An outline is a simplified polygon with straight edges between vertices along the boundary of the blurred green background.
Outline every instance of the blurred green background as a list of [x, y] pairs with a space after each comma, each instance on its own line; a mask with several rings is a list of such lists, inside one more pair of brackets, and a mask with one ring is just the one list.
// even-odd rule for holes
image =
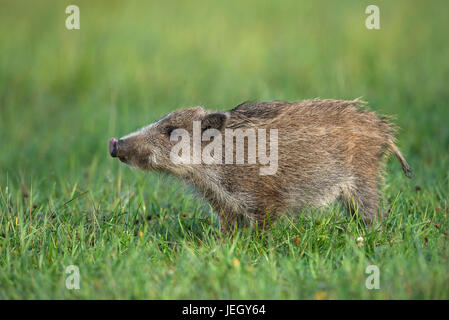
[[[448, 6], [447, 1], [379, 1], [381, 30], [365, 29], [365, 9], [370, 1], [319, 1], [315, 2], [285, 1], [259, 1], [243, 4], [239, 1], [214, 2], [208, 1], [22, 1], [3, 1], [0, 16], [0, 91], [2, 152], [0, 158], [3, 169], [20, 170], [31, 174], [52, 174], [46, 169], [61, 170], [75, 174], [89, 166], [95, 158], [102, 168], [110, 163], [106, 153], [108, 137], [123, 135], [158, 118], [173, 109], [195, 105], [216, 109], [228, 109], [245, 100], [294, 100], [318, 97], [348, 99], [363, 97], [375, 109], [387, 114], [399, 116], [397, 122], [401, 127], [400, 144], [414, 166], [422, 166], [424, 156], [436, 162], [442, 156], [447, 158], [449, 141], [448, 108], [449, 93], [447, 89], [449, 77]], [[65, 7], [72, 3], [80, 5], [81, 29], [68, 31], [65, 27]]]
[[[50, 207], [64, 204], [79, 192], [89, 191], [96, 207], [108, 212], [114, 194], [120, 194], [120, 183], [133, 185], [134, 181], [153, 196], [145, 200], [147, 211], [154, 199], [160, 199], [161, 203], [174, 203], [190, 195], [175, 193], [183, 186], [177, 182], [129, 170], [110, 158], [107, 151], [108, 138], [122, 136], [159, 118], [173, 109], [197, 105], [212, 109], [227, 110], [246, 100], [298, 100], [312, 98], [354, 99], [361, 96], [375, 110], [388, 115], [395, 115], [399, 126], [398, 144], [417, 175], [410, 188], [419, 185], [426, 194], [422, 208], [441, 206], [441, 218], [446, 222], [449, 167], [449, 57], [449, 3], [445, 1], [244, 1], [42, 1], [2, 0], [0, 6], [0, 186], [6, 200], [6, 185], [18, 204], [8, 215], [6, 201], [2, 204], [3, 251], [7, 250], [13, 265], [24, 263], [15, 279], [23, 278], [22, 291], [13, 291], [14, 281], [3, 287], [3, 297], [35, 297], [35, 291], [27, 287], [24, 271], [34, 263], [31, 257], [27, 265], [11, 244], [18, 235], [9, 229], [19, 211], [27, 212], [29, 204], [16, 199], [26, 190], [46, 215]], [[80, 6], [81, 30], [67, 30], [65, 7], [71, 4]], [[388, 170], [393, 192], [410, 184], [403, 178], [398, 163], [390, 160]], [[367, 30], [365, 8], [372, 3], [380, 7], [380, 30]], [[3, 259], [0, 279], [12, 281], [12, 272]], [[86, 199], [77, 210], [88, 211], [91, 206]], [[201, 206], [197, 200], [189, 200], [184, 207]], [[169, 292], [163, 297], [183, 297], [183, 293]], [[199, 297], [232, 297], [216, 293]], [[48, 261], [58, 261], [58, 253], [40, 253], [57, 258]], [[40, 227], [31, 224], [25, 233]], [[39, 297], [53, 297], [48, 292]], [[87, 293], [84, 297], [98, 297]]]

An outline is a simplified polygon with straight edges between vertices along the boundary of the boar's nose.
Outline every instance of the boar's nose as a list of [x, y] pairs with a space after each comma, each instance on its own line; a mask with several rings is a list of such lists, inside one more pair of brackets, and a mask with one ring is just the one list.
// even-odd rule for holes
[[109, 142], [109, 152], [112, 157], [117, 157], [118, 142], [117, 139], [113, 138], [111, 138]]

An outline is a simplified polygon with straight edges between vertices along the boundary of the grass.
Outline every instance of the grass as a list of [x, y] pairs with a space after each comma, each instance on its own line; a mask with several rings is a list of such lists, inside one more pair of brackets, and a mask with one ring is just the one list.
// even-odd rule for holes
[[[448, 222], [449, 161], [448, 90], [449, 75], [448, 2], [378, 1], [381, 15], [381, 30], [373, 31], [364, 27], [366, 1], [325, 2], [267, 1], [248, 3], [233, 0], [224, 2], [58, 1], [3, 1], [0, 13], [0, 299], [124, 299], [314, 299], [449, 299]], [[232, 236], [222, 235], [210, 207], [181, 182], [169, 177], [134, 171], [109, 158], [106, 145], [110, 136], [121, 136], [155, 120], [174, 109], [197, 104], [224, 111], [245, 100], [297, 100], [315, 97], [349, 99], [361, 96], [378, 112], [397, 116], [399, 146], [417, 175], [412, 181], [405, 178], [395, 160], [388, 161], [383, 206], [392, 210], [379, 231], [361, 227], [337, 206], [286, 217], [276, 222], [268, 233], [240, 229]], [[81, 30], [69, 31], [65, 28], [65, 6], [78, 3], [81, 13]], [[81, 277], [81, 290], [67, 290], [65, 267], [77, 264]], [[365, 267], [376, 264], [380, 271], [380, 290], [367, 290]], [[363, 246], [355, 240], [364, 237]]]

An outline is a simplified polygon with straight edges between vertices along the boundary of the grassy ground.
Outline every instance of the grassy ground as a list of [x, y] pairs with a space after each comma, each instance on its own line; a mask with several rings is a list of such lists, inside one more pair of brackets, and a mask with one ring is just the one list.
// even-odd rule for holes
[[[372, 31], [365, 29], [365, 7], [374, 1], [300, 2], [295, 0], [280, 3], [269, 1], [174, 2], [112, 1], [1, 1], [0, 24], [0, 298], [100, 298], [163, 298], [366, 299], [449, 298], [449, 202], [449, 128], [448, 124], [449, 78], [448, 5], [446, 1], [378, 1], [382, 30]], [[133, 171], [108, 157], [107, 148], [108, 137], [124, 135], [176, 108], [200, 104], [212, 109], [226, 110], [245, 100], [297, 100], [315, 97], [349, 99], [362, 96], [378, 112], [397, 116], [399, 146], [417, 174], [413, 180], [405, 179], [396, 160], [389, 160], [383, 207], [392, 209], [379, 232], [361, 227], [336, 206], [319, 211], [305, 212], [278, 221], [268, 233], [241, 230], [231, 237], [221, 234], [210, 208], [185, 185], [169, 177]], [[65, 28], [65, 6], [76, 2], [81, 10], [81, 30], [69, 31]], [[77, 264], [81, 277], [81, 290], [67, 290], [65, 267]], [[368, 290], [365, 286], [367, 265], [380, 267], [380, 290]], [[364, 237], [363, 246], [355, 240]]]

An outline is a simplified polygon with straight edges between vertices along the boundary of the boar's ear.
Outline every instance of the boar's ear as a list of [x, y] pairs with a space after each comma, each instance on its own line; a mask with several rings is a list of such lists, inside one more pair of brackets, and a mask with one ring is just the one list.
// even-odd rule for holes
[[208, 114], [202, 119], [201, 124], [202, 131], [204, 131], [208, 129], [216, 129], [221, 131], [226, 125], [229, 116], [225, 113], [217, 112], [212, 113]]

